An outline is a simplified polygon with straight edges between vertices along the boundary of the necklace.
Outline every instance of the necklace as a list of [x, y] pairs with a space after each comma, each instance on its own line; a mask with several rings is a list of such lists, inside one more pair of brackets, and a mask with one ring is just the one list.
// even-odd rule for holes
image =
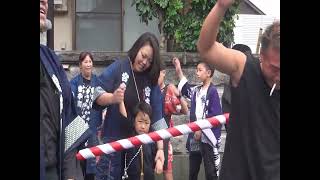
[[140, 102], [139, 92], [138, 91], [136, 82], [135, 77], [133, 70], [132, 63], [130, 58], [129, 56], [129, 61], [130, 65], [133, 78], [135, 86], [136, 91], [137, 93], [138, 101]]
[[162, 88], [161, 86], [161, 92], [163, 92], [166, 87], [166, 86], [165, 84]]
[[139, 149], [130, 161], [127, 167], [127, 161], [126, 163], [127, 159], [127, 156], [126, 158], [127, 154], [126, 152], [125, 154], [125, 162], [124, 175], [122, 176], [122, 180], [129, 178], [128, 177], [127, 171], [129, 167], [133, 161], [140, 152], [142, 150], [142, 146], [141, 144]]

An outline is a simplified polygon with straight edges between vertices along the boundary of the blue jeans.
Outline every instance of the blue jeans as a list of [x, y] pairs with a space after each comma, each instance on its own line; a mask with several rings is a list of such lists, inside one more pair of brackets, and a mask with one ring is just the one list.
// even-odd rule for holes
[[[121, 180], [121, 178], [123, 174], [123, 166], [124, 168], [122, 161], [123, 153], [121, 152], [115, 152], [110, 154], [101, 156], [99, 162], [98, 160], [97, 167], [96, 180]], [[109, 138], [103, 138], [103, 142], [106, 143], [113, 141]]]

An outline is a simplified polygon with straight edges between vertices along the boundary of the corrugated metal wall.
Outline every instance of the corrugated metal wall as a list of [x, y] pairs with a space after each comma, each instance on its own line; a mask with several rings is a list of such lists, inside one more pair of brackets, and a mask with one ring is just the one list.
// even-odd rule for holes
[[240, 14], [238, 20], [236, 20], [236, 26], [234, 30], [234, 34], [235, 36], [234, 38], [235, 44], [244, 44], [248, 45], [251, 49], [254, 54], [256, 52], [257, 42], [258, 40], [259, 30], [261, 27], [264, 31], [267, 26], [273, 23], [276, 19], [275, 17], [266, 15], [258, 15]]

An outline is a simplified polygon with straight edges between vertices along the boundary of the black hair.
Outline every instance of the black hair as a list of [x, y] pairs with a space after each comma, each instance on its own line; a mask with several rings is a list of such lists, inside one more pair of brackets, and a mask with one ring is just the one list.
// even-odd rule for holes
[[160, 55], [159, 44], [158, 40], [155, 35], [149, 32], [145, 32], [147, 33], [142, 34], [135, 42], [131, 48], [128, 52], [128, 56], [133, 64], [137, 55], [137, 54], [142, 47], [148, 43], [152, 48], [153, 49], [153, 53], [152, 62], [149, 68], [147, 69], [148, 75], [151, 80], [152, 85], [156, 85], [158, 81], [158, 79], [160, 72]]
[[93, 57], [91, 53], [86, 51], [82, 52], [81, 52], [79, 56], [79, 64], [81, 64], [84, 60], [86, 57], [87, 56], [89, 56], [93, 63]]
[[151, 106], [147, 103], [143, 101], [141, 102], [139, 102], [135, 107], [133, 111], [133, 116], [136, 117], [139, 112], [142, 112], [148, 115], [151, 120], [152, 114], [152, 110]]
[[212, 77], [214, 73], [214, 69], [215, 70], [213, 65], [210, 64], [206, 62], [202, 61], [199, 63], [198, 62], [198, 66], [199, 64], [203, 64], [205, 66], [206, 70], [211, 70], [211, 72], [210, 77]]
[[244, 53], [248, 53], [247, 52], [251, 54], [252, 54], [252, 52], [249, 46], [248, 46], [244, 44], [236, 44], [231, 48], [239, 51], [240, 51]]

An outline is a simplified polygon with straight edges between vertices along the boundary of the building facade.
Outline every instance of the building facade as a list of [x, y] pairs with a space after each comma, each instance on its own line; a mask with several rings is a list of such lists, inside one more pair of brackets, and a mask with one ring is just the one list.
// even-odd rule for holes
[[158, 38], [160, 36], [156, 19], [150, 22], [148, 26], [140, 22], [139, 17], [135, 9], [135, 6], [131, 6], [132, 2], [131, 0], [62, 0], [54, 2], [54, 50], [77, 50], [114, 51], [127, 51], [132, 45], [135, 40], [144, 32], [149, 31], [154, 33]]
[[[48, 0], [53, 1], [54, 7], [54, 21], [53, 25], [54, 29], [54, 50], [79, 51], [85, 50], [98, 51], [127, 51], [141, 34], [147, 31], [154, 33], [160, 39], [160, 34], [158, 28], [158, 21], [156, 18], [147, 25], [141, 22], [136, 11], [135, 5], [132, 6], [132, 0]], [[239, 43], [248, 44], [251, 48], [254, 53], [255, 51], [260, 28], [265, 28], [266, 24], [270, 24], [274, 19], [264, 13], [252, 3], [248, 0], [243, 0], [240, 5], [240, 9], [239, 18], [236, 22], [235, 35], [235, 43]]]

